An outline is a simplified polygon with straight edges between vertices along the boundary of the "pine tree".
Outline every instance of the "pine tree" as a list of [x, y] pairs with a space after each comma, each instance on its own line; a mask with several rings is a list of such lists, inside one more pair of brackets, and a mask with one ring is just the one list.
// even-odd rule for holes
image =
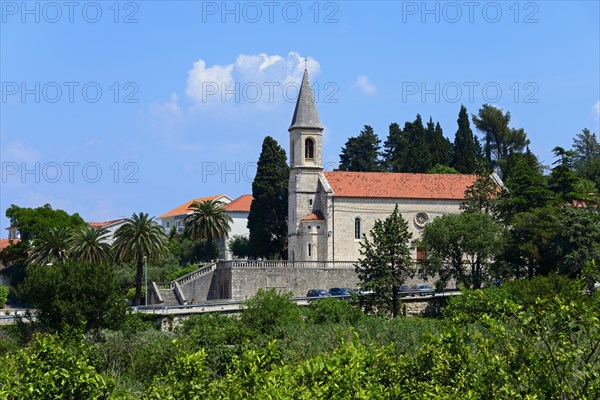
[[473, 122], [480, 131], [484, 133], [485, 143], [484, 148], [487, 160], [495, 167], [499, 167], [502, 174], [502, 179], [508, 179], [509, 175], [508, 172], [512, 166], [510, 162], [515, 160], [511, 155], [522, 153], [529, 142], [523, 129], [516, 129], [507, 127], [510, 121], [510, 112], [503, 113], [501, 109], [492, 106], [485, 103], [480, 110], [478, 116], [473, 116]]
[[558, 146], [553, 149], [554, 154], [559, 159], [553, 164], [557, 165], [552, 169], [549, 180], [549, 187], [561, 199], [567, 202], [570, 202], [577, 199], [576, 190], [576, 185], [578, 181], [578, 178], [574, 171], [574, 160], [575, 152], [571, 151], [567, 151], [563, 148]]
[[476, 151], [473, 133], [470, 127], [470, 123], [466, 108], [462, 104], [457, 120], [458, 128], [455, 136], [452, 162], [451, 166], [461, 173], [468, 174], [474, 174], [476, 167]]
[[600, 191], [600, 144], [598, 141], [595, 133], [591, 133], [588, 129], [583, 129], [581, 133], [577, 134], [573, 141], [573, 151], [575, 151], [575, 168], [578, 175], [595, 183], [596, 190]]
[[369, 172], [383, 171], [382, 163], [380, 159], [380, 141], [370, 125], [365, 125], [358, 137], [353, 137], [349, 138], [342, 150], [340, 157], [339, 171]]
[[286, 153], [272, 137], [268, 136], [263, 141], [261, 154], [258, 161], [256, 175], [252, 185], [252, 194], [254, 198], [252, 202], [247, 224], [249, 231], [250, 245], [255, 256], [265, 258], [280, 257], [284, 260], [287, 256], [287, 231], [288, 191], [289, 168], [287, 162]]
[[394, 318], [399, 315], [400, 297], [399, 288], [412, 273], [412, 261], [410, 253], [410, 242], [412, 235], [408, 229], [408, 224], [399, 211], [397, 204], [392, 214], [385, 221], [376, 220], [374, 226], [370, 233], [371, 240], [363, 234], [360, 252], [362, 258], [356, 266], [356, 271], [364, 289], [373, 292], [371, 294], [360, 297], [361, 304], [365, 310], [391, 314]]

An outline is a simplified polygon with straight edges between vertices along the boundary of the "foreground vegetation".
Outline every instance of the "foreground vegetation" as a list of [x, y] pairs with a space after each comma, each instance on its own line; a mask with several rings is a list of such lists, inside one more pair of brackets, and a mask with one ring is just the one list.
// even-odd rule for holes
[[560, 277], [509, 282], [497, 288], [469, 291], [451, 300], [440, 318], [405, 318], [387, 319], [368, 316], [348, 302], [331, 299], [318, 300], [303, 310], [273, 291], [262, 291], [250, 301], [239, 319], [214, 314], [193, 316], [179, 325], [172, 321], [171, 330], [159, 330], [160, 322], [140, 315], [129, 315], [118, 330], [92, 329], [85, 334], [76, 329], [64, 329], [53, 333], [43, 326], [22, 325], [2, 331], [1, 346], [3, 367], [0, 373], [0, 397], [11, 399], [85, 398], [138, 399], [264, 399], [342, 398], [367, 399], [490, 399], [594, 399], [600, 397], [600, 303], [598, 294], [585, 292], [583, 282]]

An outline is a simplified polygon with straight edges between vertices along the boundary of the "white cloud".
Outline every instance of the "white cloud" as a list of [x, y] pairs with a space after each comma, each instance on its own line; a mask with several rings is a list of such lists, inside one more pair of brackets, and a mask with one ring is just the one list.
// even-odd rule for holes
[[296, 52], [290, 52], [285, 56], [262, 53], [254, 55], [240, 54], [233, 63], [224, 65], [215, 65], [207, 67], [205, 60], [200, 59], [193, 64], [193, 68], [189, 71], [186, 90], [187, 95], [199, 104], [235, 103], [240, 104], [270, 104], [278, 102], [294, 90], [289, 87], [295, 85], [299, 87], [305, 65], [312, 78], [319, 73], [320, 67], [319, 63], [312, 58], [308, 57], [305, 64], [303, 56]]
[[23, 142], [15, 141], [8, 144], [5, 148], [5, 150], [8, 156], [2, 158], [13, 162], [17, 162], [34, 163], [40, 160], [40, 154], [37, 150], [22, 143]]
[[367, 95], [371, 95], [375, 93], [377, 89], [374, 85], [370, 83], [368, 77], [365, 75], [359, 75], [356, 80], [355, 83], [358, 88], [365, 94]]
[[599, 100], [593, 105], [592, 109], [592, 113], [596, 123], [600, 124], [600, 100]]

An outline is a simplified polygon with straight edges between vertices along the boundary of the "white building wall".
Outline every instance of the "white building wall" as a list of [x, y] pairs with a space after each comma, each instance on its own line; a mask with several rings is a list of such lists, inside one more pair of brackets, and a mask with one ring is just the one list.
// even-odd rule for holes
[[124, 220], [104, 227], [102, 227], [108, 231], [107, 239], [106, 242], [111, 245], [112, 245], [115, 239], [114, 234], [120, 227], [124, 225], [125, 221]]
[[[249, 231], [247, 227], [248, 218], [249, 212], [239, 212], [227, 211], [228, 215], [232, 218], [231, 230], [229, 233], [229, 238], [227, 239], [227, 243], [236, 235], [248, 237], [249, 235]], [[232, 260], [232, 255], [229, 249], [229, 246], [225, 246], [224, 253], [220, 257], [226, 260]]]
[[[457, 200], [411, 199], [385, 199], [363, 198], [345, 198], [335, 197], [333, 208], [334, 217], [333, 226], [334, 236], [327, 238], [331, 241], [330, 245], [333, 249], [335, 261], [353, 261], [360, 258], [360, 239], [355, 239], [355, 218], [361, 218], [361, 238], [363, 233], [368, 236], [377, 219], [384, 220], [392, 213], [396, 204], [398, 204], [400, 212], [409, 225], [409, 230], [413, 235], [413, 240], [420, 237], [422, 229], [415, 222], [416, 213], [423, 212], [427, 213], [430, 221], [436, 217], [447, 214], [456, 214], [460, 212], [459, 207], [462, 201]], [[413, 248], [413, 258], [416, 258], [416, 250]]]

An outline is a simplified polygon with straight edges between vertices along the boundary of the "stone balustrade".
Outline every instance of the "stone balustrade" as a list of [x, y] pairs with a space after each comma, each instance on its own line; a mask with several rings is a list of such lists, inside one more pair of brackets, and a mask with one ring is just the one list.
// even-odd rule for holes
[[216, 268], [291, 268], [295, 269], [304, 268], [329, 269], [354, 269], [356, 262], [352, 261], [301, 261], [279, 260], [232, 260], [228, 261], [219, 261]]

